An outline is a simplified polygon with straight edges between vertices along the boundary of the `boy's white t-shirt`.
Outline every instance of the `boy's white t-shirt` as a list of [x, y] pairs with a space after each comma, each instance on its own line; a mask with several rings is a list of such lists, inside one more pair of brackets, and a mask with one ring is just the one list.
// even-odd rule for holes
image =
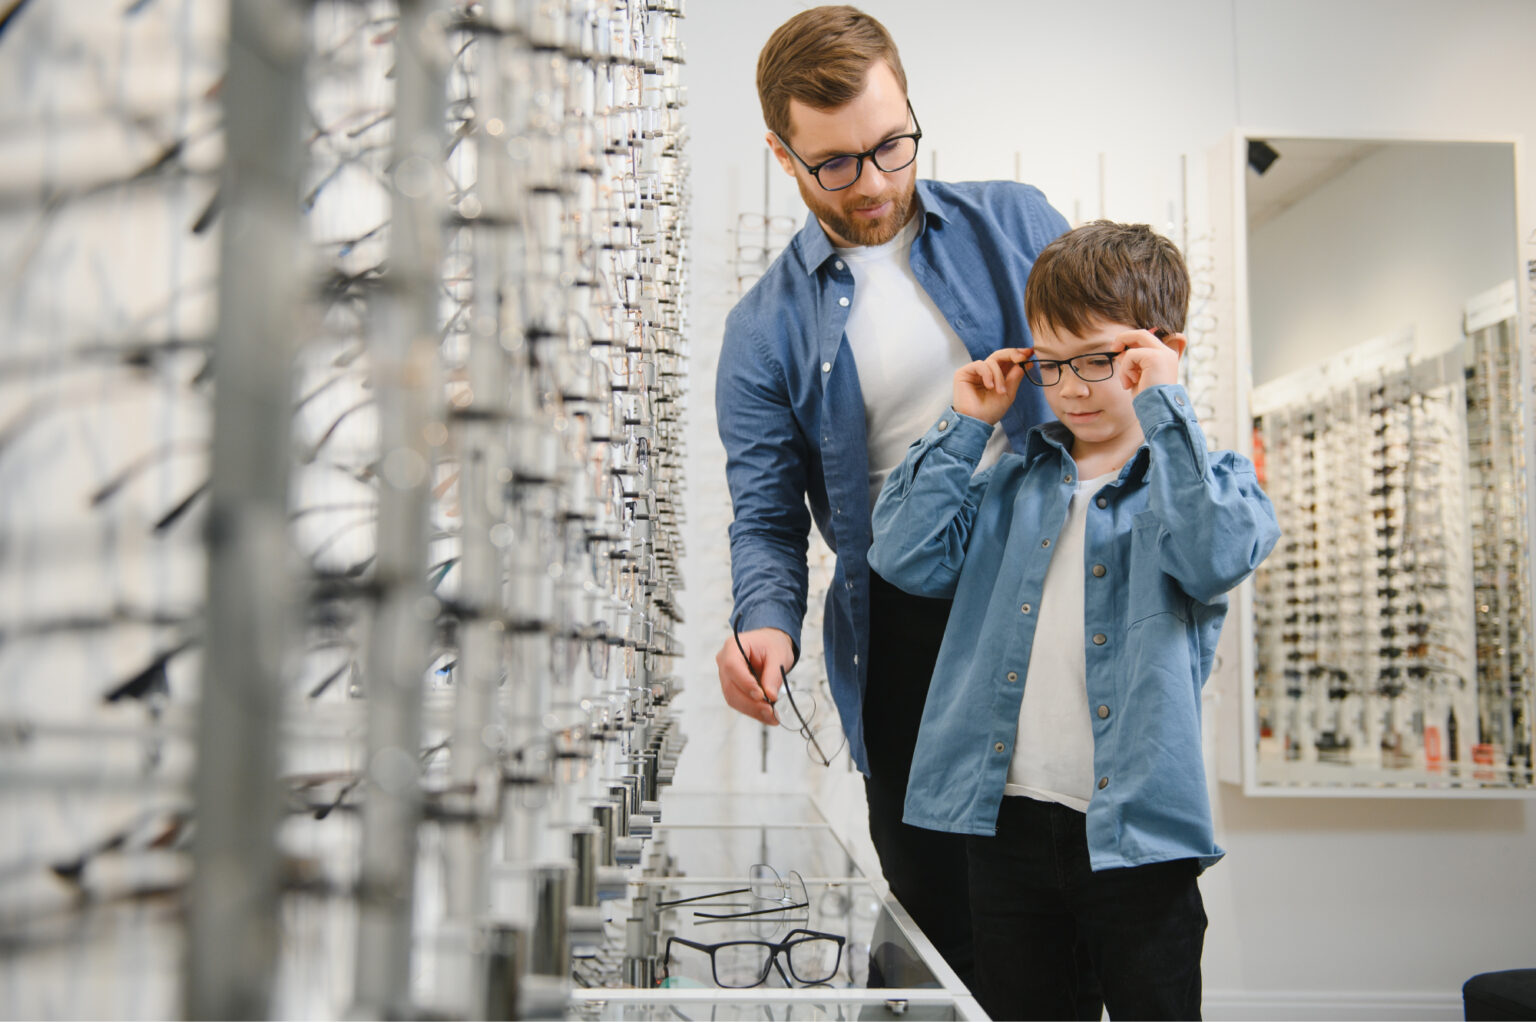
[[[899, 466], [912, 442], [920, 438], [952, 404], [954, 371], [973, 360], [967, 348], [916, 279], [910, 264], [910, 248], [919, 228], [920, 212], [890, 241], [881, 245], [835, 249], [854, 277], [855, 289], [845, 332], [854, 357], [865, 409], [871, 508], [888, 475]], [[1008, 448], [1007, 434], [997, 425], [977, 469], [993, 464]]]
[[1083, 640], [1085, 616], [1084, 559], [1086, 508], [1094, 492], [1118, 477], [1118, 470], [1078, 483], [1048, 567], [1040, 601], [1013, 753], [1003, 793], [1056, 802], [1085, 813], [1093, 790], [1093, 734], [1086, 688], [1086, 658]]

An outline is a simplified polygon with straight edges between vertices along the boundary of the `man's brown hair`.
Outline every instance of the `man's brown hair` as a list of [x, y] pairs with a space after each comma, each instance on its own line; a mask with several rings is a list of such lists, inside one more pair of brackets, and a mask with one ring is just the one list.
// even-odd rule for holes
[[863, 93], [869, 69], [876, 60], [884, 60], [891, 67], [904, 95], [908, 85], [894, 41], [881, 23], [853, 6], [841, 5], [816, 7], [795, 15], [774, 31], [760, 53], [757, 68], [757, 86], [766, 126], [782, 139], [790, 138], [790, 100], [797, 100], [813, 108], [823, 110], [839, 107]]
[[1175, 244], [1146, 225], [1097, 220], [1072, 229], [1054, 240], [1041, 251], [1030, 271], [1025, 292], [1026, 315], [1032, 328], [1041, 325], [1080, 336], [1088, 332], [1097, 321], [1178, 334], [1184, 328], [1191, 286], [1184, 261]]

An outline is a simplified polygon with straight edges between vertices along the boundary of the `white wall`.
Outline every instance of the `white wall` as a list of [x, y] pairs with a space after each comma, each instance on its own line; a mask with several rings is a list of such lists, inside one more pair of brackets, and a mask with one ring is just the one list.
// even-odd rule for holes
[[[1190, 169], [1189, 214], [1196, 232], [1205, 221], [1205, 152], [1238, 128], [1273, 134], [1536, 139], [1536, 5], [1518, 0], [1274, 0], [1047, 3], [1042, 0], [865, 0], [901, 44], [912, 101], [925, 129], [921, 171], [953, 179], [1014, 176], [1015, 166], [1072, 220], [1103, 215], [1183, 231], [1182, 157]], [[1253, 798], [1212, 781], [1219, 839], [1231, 854], [1202, 880], [1210, 922], [1204, 962], [1207, 1018], [1459, 1018], [1459, 985], [1475, 972], [1536, 964], [1536, 812], [1525, 802]], [[858, 775], [811, 767], [793, 740], [772, 737], [768, 773], [759, 771], [759, 727], [722, 708], [712, 657], [725, 639], [730, 595], [725, 528], [730, 516], [713, 408], [713, 381], [721, 324], [733, 298], [728, 232], [738, 212], [763, 212], [763, 131], [753, 83], [756, 54], [772, 29], [807, 2], [692, 0], [685, 23], [694, 197], [694, 250], [687, 582], [686, 750], [678, 785], [715, 791], [814, 789], [869, 858]], [[774, 170], [768, 211], [804, 215], [790, 181]], [[1536, 227], [1536, 178], [1521, 166], [1522, 240]]]
[[1319, 362], [1357, 343], [1413, 327], [1418, 353], [1426, 355], [1451, 347], [1462, 338], [1462, 314], [1467, 300], [1512, 278], [1515, 239], [1511, 146], [1494, 143], [1413, 143], [1386, 145], [1249, 235], [1248, 249], [1253, 378], [1260, 383]]

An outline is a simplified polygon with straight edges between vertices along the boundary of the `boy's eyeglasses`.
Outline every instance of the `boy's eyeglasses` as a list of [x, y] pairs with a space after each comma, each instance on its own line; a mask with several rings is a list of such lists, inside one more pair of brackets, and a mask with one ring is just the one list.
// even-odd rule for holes
[[1062, 360], [1029, 359], [1023, 363], [1026, 380], [1038, 387], [1052, 387], [1060, 382], [1063, 366], [1069, 367], [1078, 378], [1085, 382], [1098, 382], [1110, 379], [1115, 374], [1114, 361], [1119, 352], [1085, 354]]

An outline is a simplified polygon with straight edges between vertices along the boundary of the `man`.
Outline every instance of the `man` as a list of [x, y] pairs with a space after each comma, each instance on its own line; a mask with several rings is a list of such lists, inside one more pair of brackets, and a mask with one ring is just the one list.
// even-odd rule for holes
[[[911, 443], [949, 406], [954, 369], [1002, 348], [1032, 345], [1024, 314], [1024, 286], [1035, 255], [1068, 225], [1036, 189], [1009, 182], [954, 184], [917, 180], [916, 159], [921, 132], [895, 45], [880, 22], [849, 6], [804, 10], [774, 32], [759, 57], [757, 80], [770, 149], [811, 210], [807, 223], [727, 319], [717, 379], [717, 413], [734, 510], [731, 538], [734, 608], [741, 644], [728, 637], [715, 659], [727, 704], [749, 716], [773, 724], [781, 675], [795, 664], [807, 593], [806, 541], [812, 519], [837, 558], [823, 623], [828, 676], [854, 762], [865, 775], [871, 836], [892, 892], [967, 984], [972, 962], [964, 844], [957, 837], [902, 824], [902, 806], [917, 730], [949, 603], [907, 595], [871, 573], [866, 563], [874, 498]], [[1051, 414], [1039, 394], [1026, 392], [998, 425], [983, 466]]]

